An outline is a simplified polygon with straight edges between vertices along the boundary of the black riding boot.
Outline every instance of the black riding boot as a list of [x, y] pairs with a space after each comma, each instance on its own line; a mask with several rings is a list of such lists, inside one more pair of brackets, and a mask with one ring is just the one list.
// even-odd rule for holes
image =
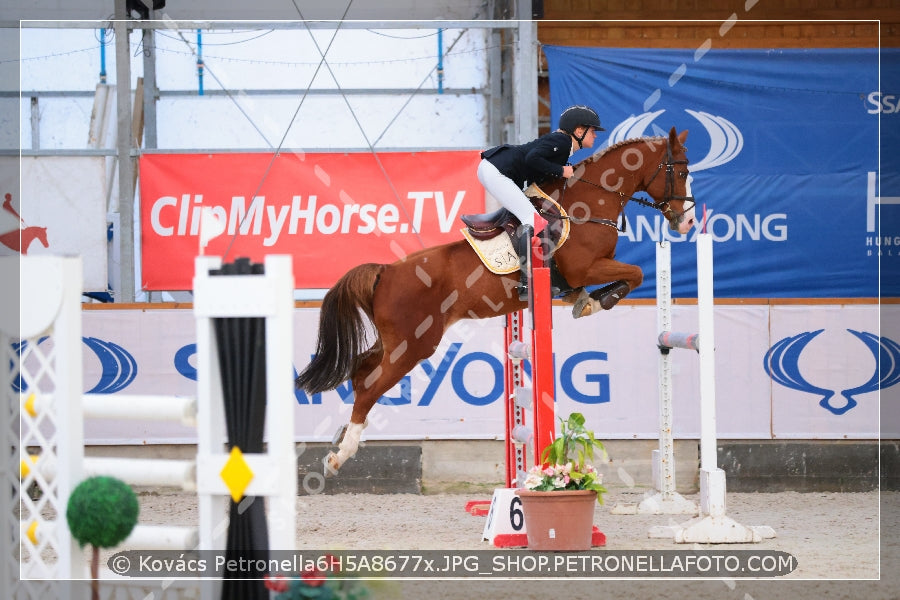
[[534, 230], [532, 226], [523, 224], [517, 228], [514, 243], [515, 249], [519, 256], [520, 272], [520, 284], [516, 289], [518, 293], [519, 300], [524, 301], [528, 301], [528, 284], [531, 268], [531, 241], [534, 234]]

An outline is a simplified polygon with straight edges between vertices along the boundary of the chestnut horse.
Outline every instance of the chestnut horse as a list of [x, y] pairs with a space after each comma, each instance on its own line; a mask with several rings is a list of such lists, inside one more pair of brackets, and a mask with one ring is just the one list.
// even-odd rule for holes
[[[326, 293], [321, 308], [316, 355], [296, 380], [296, 386], [311, 394], [333, 389], [350, 378], [355, 396], [349, 425], [344, 429], [337, 454], [330, 453], [325, 462], [326, 474], [333, 474], [356, 452], [367, 417], [374, 404], [420, 362], [433, 354], [449, 326], [462, 319], [495, 317], [528, 307], [517, 297], [518, 272], [500, 276], [487, 270], [465, 239], [415, 252], [392, 264], [362, 264], [350, 270]], [[673, 126], [668, 136], [641, 138], [623, 141], [577, 164], [574, 177], [567, 181], [562, 179], [543, 186], [543, 191], [558, 202], [570, 221], [569, 238], [552, 255], [566, 283], [563, 300], [574, 304], [575, 319], [611, 307], [643, 281], [641, 268], [614, 260], [619, 229], [617, 223], [629, 199], [645, 203], [663, 212], [673, 230], [686, 234], [695, 223], [684, 142], [688, 131], [677, 134]], [[646, 192], [654, 201], [631, 198], [636, 192]], [[611, 283], [589, 294], [583, 287]]]

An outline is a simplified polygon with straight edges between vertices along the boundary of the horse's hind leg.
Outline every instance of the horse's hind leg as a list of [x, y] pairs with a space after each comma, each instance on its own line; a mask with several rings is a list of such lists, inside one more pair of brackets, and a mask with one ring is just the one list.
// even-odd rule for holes
[[[353, 457], [357, 452], [363, 430], [368, 424], [366, 417], [368, 410], [359, 419], [359, 414], [360, 392], [357, 383], [357, 379], [355, 375], [352, 381], [354, 392], [354, 403], [350, 421], [348, 424], [342, 426], [334, 442], [338, 444], [338, 453], [331, 452], [324, 458], [325, 476], [335, 475], [346, 460]], [[363, 373], [368, 374], [374, 370], [382, 360], [383, 352], [380, 342], [377, 347], [370, 350], [359, 366], [357, 374]]]
[[354, 394], [354, 402], [350, 422], [346, 427], [338, 446], [338, 451], [329, 453], [325, 460], [325, 475], [334, 475], [348, 459], [353, 457], [357, 452], [363, 431], [367, 424], [367, 416], [380, 397], [398, 382], [414, 367], [419, 360], [410, 356], [391, 362], [389, 354], [379, 353], [371, 355], [364, 361], [352, 379]]
[[366, 426], [368, 422], [358, 423], [354, 423], [351, 421], [348, 425], [344, 426], [338, 447], [339, 449], [337, 453], [331, 451], [326, 457], [324, 463], [326, 476], [330, 476], [335, 475], [346, 460], [353, 457], [357, 452], [363, 430]]

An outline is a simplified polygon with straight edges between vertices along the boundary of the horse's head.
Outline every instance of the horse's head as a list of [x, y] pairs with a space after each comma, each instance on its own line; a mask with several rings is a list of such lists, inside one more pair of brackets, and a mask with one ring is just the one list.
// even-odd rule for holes
[[32, 227], [35, 231], [35, 237], [45, 248], [49, 248], [49, 244], [47, 236], [47, 227]]
[[688, 161], [684, 144], [688, 134], [687, 129], [679, 135], [673, 126], [670, 131], [657, 168], [646, 183], [646, 192], [653, 198], [655, 207], [661, 211], [668, 221], [671, 229], [683, 234], [688, 232], [696, 224], [695, 209], [695, 202], [690, 189], [690, 176], [688, 168]]
[[15, 232], [20, 239], [15, 240], [16, 248], [14, 249], [20, 250], [21, 254], [26, 255], [31, 244], [34, 240], [38, 240], [45, 248], [49, 247], [46, 227], [30, 226]]
[[[615, 226], [626, 203], [631, 200], [658, 209], [669, 222], [670, 228], [684, 235], [696, 224], [694, 202], [690, 189], [690, 178], [684, 142], [687, 137], [687, 130], [678, 135], [673, 127], [668, 136], [635, 138], [617, 142], [576, 166], [575, 179], [619, 197], [617, 202], [608, 202], [608, 195], [594, 202], [589, 186], [577, 188], [561, 202], [573, 219], [600, 223]], [[643, 191], [650, 195], [653, 201], [634, 197], [634, 193]], [[564, 186], [562, 190], [550, 188], [546, 192], [563, 198]]]

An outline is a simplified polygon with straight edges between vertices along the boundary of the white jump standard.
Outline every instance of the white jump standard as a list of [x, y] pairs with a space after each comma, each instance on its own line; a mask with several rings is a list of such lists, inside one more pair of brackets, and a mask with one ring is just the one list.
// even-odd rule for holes
[[671, 245], [667, 240], [656, 244], [656, 290], [658, 345], [659, 351], [658, 365], [659, 388], [659, 448], [653, 451], [651, 457], [653, 493], [648, 493], [640, 503], [617, 503], [611, 510], [611, 514], [676, 514], [697, 515], [697, 504], [676, 493], [673, 427], [671, 349], [678, 347], [699, 350], [699, 335], [672, 332], [671, 263]]
[[[712, 235], [704, 231], [696, 237], [699, 335], [675, 334], [663, 327], [660, 331], [661, 355], [667, 356], [669, 347], [696, 350], [699, 354], [701, 426], [700, 453], [701, 457], [700, 478], [700, 499], [699, 516], [679, 525], [652, 527], [648, 537], [657, 538], [672, 537], [676, 543], [753, 543], [776, 536], [771, 527], [763, 526], [748, 527], [738, 523], [726, 515], [726, 483], [725, 472], [717, 466], [717, 449], [715, 405], [715, 362]], [[671, 381], [671, 371], [663, 372], [665, 362], [661, 359], [661, 429], [658, 485], [661, 489], [659, 496], [649, 501], [659, 504], [668, 503], [675, 507], [683, 501], [674, 491], [674, 470], [671, 433], [671, 399], [669, 390], [668, 407], [663, 407], [665, 380]], [[657, 256], [663, 267], [670, 266], [669, 243], [664, 241], [659, 244]]]

